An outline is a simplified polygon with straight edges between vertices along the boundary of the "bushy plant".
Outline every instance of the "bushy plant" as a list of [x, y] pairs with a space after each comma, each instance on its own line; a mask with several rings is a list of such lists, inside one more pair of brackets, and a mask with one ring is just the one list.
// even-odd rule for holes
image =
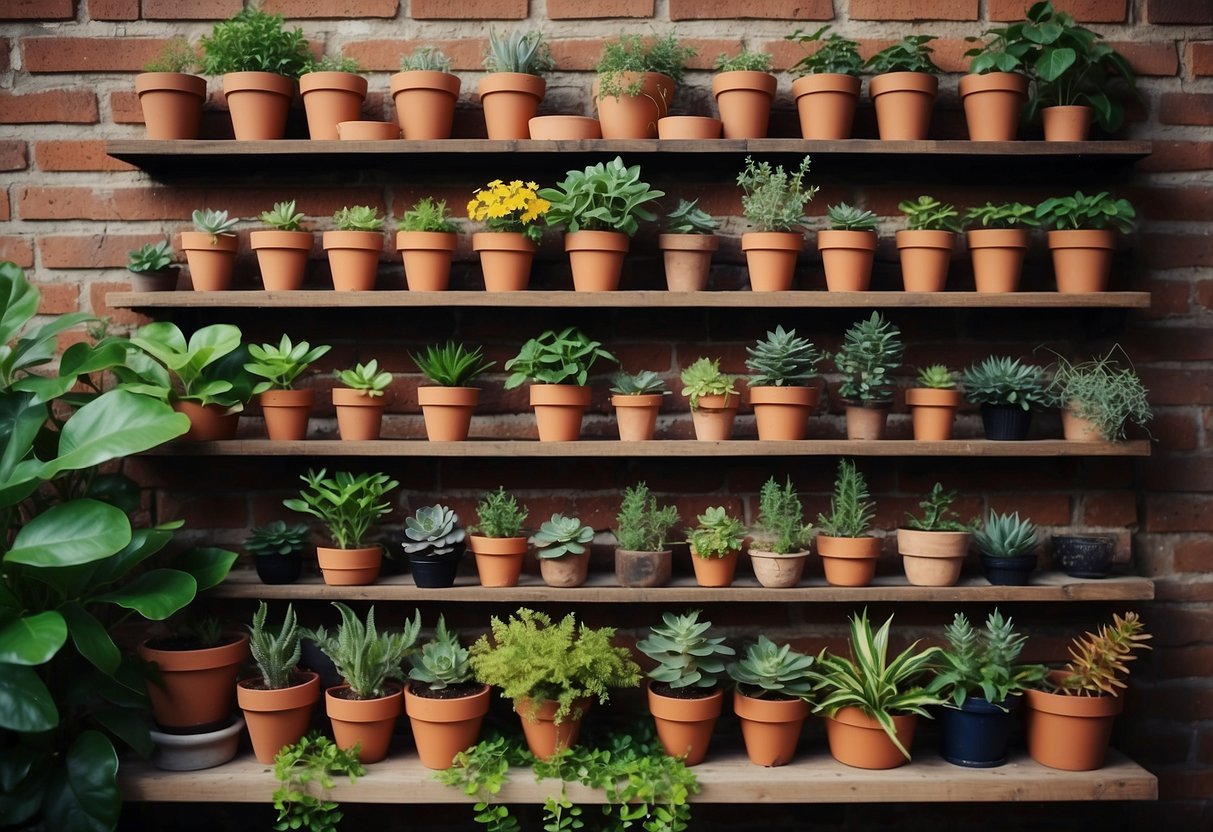
[[529, 512], [525, 506], [520, 506], [514, 496], [506, 492], [503, 486], [494, 491], [488, 492], [478, 503], [476, 509], [479, 522], [476, 526], [472, 527], [468, 530], [487, 537], [498, 538], [522, 537], [523, 527]]
[[852, 460], [840, 460], [830, 503], [830, 514], [818, 514], [817, 524], [823, 534], [832, 537], [858, 538], [868, 536], [868, 532], [875, 517], [875, 503], [870, 500], [866, 480], [856, 467]]
[[212, 209], [197, 209], [192, 212], [192, 221], [196, 230], [210, 235], [213, 243], [217, 241], [217, 237], [222, 234], [230, 234], [238, 223], [240, 218], [229, 218], [228, 212], [224, 210], [217, 211]]
[[385, 221], [379, 214], [378, 208], [370, 206], [347, 206], [340, 209], [334, 214], [333, 221], [337, 231], [367, 231], [374, 232], [383, 230]]
[[753, 698], [780, 700], [802, 699], [806, 701], [812, 697], [813, 685], [811, 671], [814, 661], [813, 657], [794, 651], [789, 644], [778, 646], [764, 635], [759, 635], [757, 642], [747, 647], [745, 657], [728, 665], [727, 671], [742, 693]]
[[923, 230], [936, 230], [956, 232], [960, 231], [959, 213], [953, 205], [943, 203], [928, 195], [923, 195], [914, 200], [904, 200], [898, 203], [899, 210], [907, 217], [907, 229], [912, 231]]
[[302, 524], [287, 525], [284, 521], [277, 520], [252, 529], [244, 541], [244, 548], [250, 554], [256, 556], [299, 556], [309, 540], [308, 526]]
[[505, 34], [498, 34], [496, 30], [490, 27], [489, 40], [484, 59], [484, 66], [487, 71], [497, 73], [519, 73], [540, 76], [552, 70], [555, 64], [549, 47], [542, 32], [535, 30], [513, 30]]
[[243, 368], [249, 357], [248, 350], [242, 346], [240, 329], [228, 324], [214, 324], [199, 328], [187, 340], [180, 329], [171, 322], [154, 322], [137, 329], [127, 343], [117, 338], [106, 343], [121, 345], [126, 351], [125, 362], [111, 368], [123, 389], [167, 401], [189, 401], [204, 405], [217, 405], [237, 413], [253, 394], [254, 378]]
[[663, 612], [663, 624], [651, 627], [649, 636], [637, 642], [637, 649], [658, 663], [648, 674], [650, 678], [675, 690], [688, 688], [709, 689], [716, 687], [727, 669], [722, 657], [735, 655], [735, 651], [724, 643], [725, 637], [709, 635], [713, 623], [699, 620], [700, 611], [694, 611], [681, 615]]
[[752, 373], [747, 382], [749, 386], [803, 386], [818, 375], [817, 368], [822, 356], [813, 343], [806, 338], [798, 337], [795, 329], [785, 330], [778, 324], [774, 331], [768, 331], [766, 338], [747, 348], [746, 366]]
[[414, 71], [432, 71], [450, 73], [452, 66], [451, 60], [439, 49], [431, 46], [420, 46], [412, 51], [402, 55], [399, 66], [401, 72]]
[[467, 205], [467, 213], [470, 220], [484, 223], [491, 232], [522, 233], [529, 241], [540, 242], [545, 219], [552, 206], [549, 201], [540, 197], [537, 184], [531, 181], [513, 180], [507, 183], [498, 179], [490, 182], [483, 188], [476, 189]]
[[448, 340], [444, 345], [429, 345], [423, 353], [410, 353], [410, 356], [424, 375], [437, 385], [445, 387], [466, 387], [494, 366], [495, 362], [484, 361], [482, 348], [467, 349], [463, 344]]
[[674, 210], [667, 214], [667, 232], [673, 234], [713, 234], [718, 228], [719, 222], [706, 212], [697, 207], [698, 200], [690, 200], [682, 199]]
[[528, 381], [547, 384], [574, 384], [583, 387], [588, 381], [589, 371], [598, 360], [618, 361], [611, 353], [602, 348], [601, 342], [591, 340], [577, 328], [569, 327], [560, 332], [548, 331], [525, 343], [518, 354], [505, 363], [504, 370], [511, 372], [504, 384], [505, 389], [513, 389]]
[[828, 206], [826, 214], [831, 230], [850, 231], [876, 231], [878, 223], [878, 217], [874, 212], [854, 207], [844, 202], [836, 205]]
[[685, 70], [686, 62], [697, 54], [697, 50], [689, 46], [682, 46], [672, 32], [662, 37], [645, 37], [638, 34], [624, 34], [604, 44], [602, 55], [596, 69], [599, 87], [598, 98], [627, 96], [632, 97], [640, 94], [642, 83], [639, 79], [625, 84], [622, 74], [628, 72], [653, 72], [662, 74], [672, 79], [675, 84], [681, 83]]
[[763, 51], [751, 51], [743, 47], [737, 55], [730, 56], [726, 53], [720, 53], [715, 60], [713, 68], [717, 72], [744, 71], [770, 72], [772, 59], [771, 55]]
[[198, 66], [199, 60], [197, 50], [183, 37], [175, 37], [167, 42], [158, 57], [144, 64], [144, 72], [192, 73]]
[[1037, 528], [1029, 518], [1020, 519], [1019, 513], [1005, 514], [990, 512], [983, 526], [975, 531], [974, 542], [980, 552], [988, 557], [997, 558], [1007, 558], [1023, 556], [1031, 553], [1037, 544]]
[[682, 395], [687, 396], [693, 409], [699, 407], [699, 400], [705, 396], [733, 396], [740, 395], [735, 385], [736, 377], [729, 374], [722, 373], [719, 368], [719, 359], [711, 359], [700, 357], [681, 372], [680, 379], [684, 385]]
[[386, 371], [380, 372], [377, 359], [372, 359], [365, 364], [358, 363], [352, 368], [333, 372], [337, 379], [343, 384], [351, 389], [358, 390], [371, 398], [383, 396], [386, 389], [392, 381], [392, 374]]
[[1036, 208], [1036, 217], [1046, 228], [1059, 230], [1080, 229], [1100, 230], [1111, 228], [1128, 235], [1133, 229], [1136, 219], [1136, 212], [1129, 200], [1113, 198], [1107, 191], [1088, 196], [1078, 190], [1074, 195], [1045, 199]]
[[544, 559], [554, 559], [569, 555], [579, 555], [585, 553], [594, 536], [593, 528], [584, 524], [576, 517], [568, 517], [561, 514], [553, 514], [550, 519], [542, 523], [538, 531], [528, 541], [537, 548], [537, 556]]
[[460, 518], [453, 510], [440, 504], [420, 508], [411, 516], [405, 518], [404, 540], [402, 545], [406, 554], [414, 559], [427, 558], [442, 558], [463, 550], [466, 532], [460, 523]]
[[907, 511], [905, 528], [928, 532], [969, 532], [975, 528], [977, 520], [963, 521], [958, 513], [951, 508], [958, 495], [955, 490], [945, 491], [941, 483], [936, 482], [929, 493], [918, 504], [921, 510], [919, 516]]
[[723, 558], [731, 552], [740, 551], [745, 537], [745, 526], [740, 520], [729, 515], [724, 506], [708, 507], [703, 514], [697, 516], [697, 527], [688, 530], [689, 542], [695, 555], [704, 558], [716, 557]]
[[680, 517], [676, 505], [661, 506], [643, 481], [624, 490], [620, 510], [617, 516], [615, 533], [618, 547], [624, 550], [633, 551], [653, 552], [666, 550], [669, 545], [666, 535], [679, 523]]
[[950, 390], [955, 388], [957, 384], [955, 376], [951, 370], [944, 364], [934, 364], [919, 369], [916, 378], [916, 385], [921, 388], [944, 390]]
[[900, 330], [878, 312], [873, 312], [870, 318], [859, 321], [846, 331], [841, 348], [834, 358], [836, 368], [843, 377], [838, 392], [844, 399], [865, 404], [886, 402], [892, 399], [893, 385], [891, 375], [901, 364], [904, 351]]
[[451, 233], [458, 232], [459, 225], [449, 217], [445, 200], [437, 200], [432, 197], [424, 197], [416, 202], [410, 209], [406, 210], [397, 222], [397, 230], [405, 232], [418, 232]]
[[1052, 405], [1067, 410], [1077, 417], [1091, 421], [1104, 440], [1113, 441], [1125, 439], [1125, 425], [1129, 422], [1142, 427], [1153, 417], [1146, 388], [1132, 366], [1122, 367], [1113, 356], [1117, 350], [1113, 349], [1107, 355], [1074, 365], [1059, 355], [1052, 378], [1044, 394]]
[[611, 392], [623, 395], [668, 395], [670, 391], [665, 389], [665, 382], [656, 372], [649, 370], [643, 370], [634, 374], [623, 371], [617, 373], [612, 376], [612, 383]]
[[296, 200], [287, 201], [275, 203], [272, 210], [260, 212], [260, 219], [272, 228], [281, 231], [301, 231], [301, 224], [306, 215], [296, 210]]
[[826, 24], [813, 33], [805, 33], [801, 28], [784, 37], [787, 40], [803, 44], [818, 44], [817, 48], [811, 53], [803, 57], [789, 68], [789, 72], [795, 77], [811, 74], [841, 74], [858, 76], [862, 73], [863, 61], [858, 50], [859, 44], [836, 33], [825, 36], [831, 27]]
[[762, 487], [760, 492], [757, 528], [761, 541], [761, 549], [779, 554], [806, 551], [811, 541], [812, 524], [803, 522], [803, 506], [789, 477], [781, 487], [772, 476]]
[[938, 37], [933, 35], [910, 35], [904, 37], [899, 41], [875, 53], [865, 62], [864, 67], [873, 74], [879, 74], [895, 72], [916, 72], [937, 74], [942, 71], [932, 60], [933, 49], [927, 45]]
[[342, 72], [352, 74], [361, 74], [362, 71], [356, 59], [348, 57], [329, 55], [323, 55], [318, 58], [312, 57], [309, 62], [303, 74], [321, 72]]
[[236, 72], [253, 71], [268, 72], [293, 78], [299, 77], [307, 68], [311, 59], [307, 40], [301, 28], [285, 29], [283, 15], [264, 12], [254, 6], [247, 6], [230, 19], [215, 24], [210, 36], [202, 36], [200, 40], [203, 51], [202, 72], [208, 75], [219, 75]]
[[1043, 369], [1005, 356], [991, 356], [971, 366], [962, 373], [961, 380], [967, 398], [971, 403], [1020, 407], [1024, 410], [1029, 410], [1035, 405], [1043, 404], [1046, 399]]
[[446, 628], [444, 617], [440, 615], [433, 639], [409, 657], [410, 664], [409, 679], [422, 685], [430, 691], [439, 691], [473, 682], [473, 673], [469, 659], [469, 651], [460, 644], [458, 633]]
[[269, 690], [280, 690], [291, 686], [291, 676], [302, 656], [301, 635], [292, 605], [288, 605], [282, 624], [276, 634], [266, 628], [268, 605], [261, 600], [250, 627], [250, 651], [261, 675], [263, 685]]
[[796, 171], [789, 175], [780, 164], [773, 167], [766, 161], [755, 163], [751, 157], [746, 156], [744, 169], [738, 176], [736, 182], [744, 191], [742, 199], [743, 212], [748, 222], [760, 232], [790, 231], [809, 222], [804, 209], [817, 193], [818, 186], [805, 186], [804, 179], [810, 170], [811, 158], [806, 154]]
[[313, 832], [336, 832], [343, 815], [336, 802], [329, 798], [327, 792], [335, 786], [334, 775], [346, 775], [352, 784], [366, 772], [359, 759], [359, 744], [343, 751], [333, 741], [315, 732], [311, 732], [298, 741], [280, 749], [274, 760], [274, 774], [280, 785], [272, 794], [273, 806], [279, 812], [274, 827], [275, 832], [303, 829]]
[[1076, 696], [1118, 696], [1120, 691], [1126, 687], [1124, 680], [1129, 674], [1128, 663], [1136, 659], [1134, 651], [1151, 649], [1145, 642], [1152, 637], [1144, 632], [1144, 626], [1136, 612], [1127, 612], [1122, 616], [1113, 614], [1113, 625], [1101, 625], [1096, 633], [1089, 632], [1075, 639], [1070, 647], [1071, 660], [1065, 665], [1057, 688], [1059, 693]]
[[1007, 710], [1006, 703], [1011, 696], [1019, 695], [1045, 678], [1048, 669], [1041, 665], [1017, 665], [1016, 662], [1028, 637], [1015, 632], [1012, 619], [1004, 619], [996, 608], [987, 618], [984, 630], [975, 630], [964, 613], [956, 613], [952, 623], [944, 629], [948, 645], [938, 652], [934, 670], [935, 675], [927, 687], [928, 692], [941, 696], [952, 706], [960, 709], [968, 698], [979, 696], [992, 704]]
[[374, 605], [370, 606], [364, 623], [345, 603], [333, 602], [342, 619], [331, 635], [324, 626], [305, 633], [334, 664], [355, 699], [373, 699], [388, 695], [388, 680], [403, 681], [406, 674], [401, 664], [413, 649], [421, 628], [420, 612], [415, 610], [413, 620], [405, 619], [402, 631], [379, 633], [376, 626]]
[[1036, 216], [1036, 206], [1015, 202], [995, 204], [989, 201], [985, 205], [969, 208], [964, 215], [965, 226], [996, 229], [1033, 228], [1040, 226], [1040, 221]]
[[128, 253], [128, 260], [127, 269], [134, 273], [152, 273], [166, 270], [171, 264], [174, 253], [168, 241], [164, 240], [155, 243], [148, 243], [135, 250]]
[[327, 345], [320, 345], [314, 348], [305, 340], [295, 345], [285, 333], [277, 346], [273, 344], [249, 345], [248, 350], [252, 361], [244, 365], [245, 370], [255, 376], [264, 379], [253, 388], [254, 395], [271, 390], [290, 390], [295, 381], [310, 365], [330, 351], [331, 347]]
[[640, 178], [640, 165], [626, 166], [618, 155], [613, 160], [588, 166], [583, 170], [570, 170], [556, 187], [540, 189], [538, 196], [550, 203], [546, 221], [550, 226], [574, 232], [582, 230], [614, 231], [634, 236], [641, 221], [652, 222], [658, 217], [645, 206], [665, 195], [664, 191], [654, 190]]
[[310, 470], [300, 477], [306, 485], [299, 497], [284, 500], [283, 505], [289, 509], [316, 517], [324, 523], [335, 546], [341, 549], [353, 549], [363, 547], [371, 527], [377, 520], [391, 512], [391, 504], [382, 498], [398, 486], [398, 482], [381, 473], [356, 475], [338, 470], [330, 479], [325, 469], [317, 471]]
[[1015, 23], [1007, 26], [991, 28], [984, 33], [985, 41], [977, 37], [967, 37], [966, 41], [981, 44], [965, 52], [965, 56], [972, 58], [969, 68], [971, 74], [985, 74], [995, 72], [1016, 72], [1025, 68], [1026, 60], [1032, 56], [1036, 46], [1025, 34], [1023, 23]]

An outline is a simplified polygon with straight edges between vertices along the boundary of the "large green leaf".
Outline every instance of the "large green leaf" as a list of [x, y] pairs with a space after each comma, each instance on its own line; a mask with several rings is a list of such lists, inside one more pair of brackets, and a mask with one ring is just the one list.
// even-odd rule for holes
[[172, 539], [172, 531], [184, 525], [179, 520], [148, 529], [137, 529], [133, 531], [130, 543], [112, 557], [95, 563], [96, 571], [90, 576], [89, 587], [101, 588], [123, 577], [134, 567], [159, 551]]
[[1047, 51], [1038, 59], [1035, 65], [1035, 72], [1044, 81], [1051, 82], [1056, 80], [1073, 65], [1076, 59], [1076, 54], [1073, 49], [1065, 48], [1055, 48]]
[[117, 671], [121, 661], [121, 653], [100, 621], [87, 610], [74, 601], [60, 605], [59, 610], [67, 624], [68, 630], [75, 646], [82, 656], [104, 673], [112, 675]]
[[14, 339], [24, 326], [36, 313], [39, 301], [39, 292], [25, 277], [23, 270], [11, 261], [0, 262], [0, 345], [6, 344]]
[[115, 507], [91, 499], [77, 499], [55, 506], [36, 516], [18, 532], [4, 561], [38, 567], [68, 566], [86, 563], [108, 557], [123, 549], [130, 542], [132, 534], [128, 517]]
[[118, 757], [108, 737], [97, 731], [89, 730], [81, 733], [67, 753], [64, 766], [53, 774], [47, 789], [45, 804], [47, 826], [57, 832], [112, 832], [117, 823], [121, 809], [121, 796], [117, 783]]
[[50, 478], [62, 471], [88, 468], [113, 459], [142, 452], [185, 434], [189, 428], [189, 418], [176, 412], [164, 402], [116, 388], [105, 393], [76, 412], [66, 423], [61, 433], [58, 458], [48, 462], [41, 473], [44, 478]]
[[197, 583], [197, 591], [204, 591], [220, 584], [227, 576], [238, 557], [237, 553], [219, 548], [203, 547], [184, 551], [173, 560], [172, 567], [188, 573], [194, 577]]
[[0, 457], [0, 484], [9, 478], [17, 464], [28, 456], [40, 429], [47, 419], [48, 413], [47, 407], [34, 401], [34, 397], [27, 393], [7, 392], [0, 394]]
[[17, 746], [8, 746], [0, 756], [0, 817], [8, 824], [19, 825], [34, 815], [41, 807], [49, 766], [45, 755], [34, 749]]
[[133, 749], [141, 756], [146, 758], [151, 755], [153, 747], [146, 718], [142, 712], [125, 708], [100, 707], [90, 711], [92, 717], [107, 730]]
[[147, 666], [131, 654], [124, 654], [118, 673], [112, 676], [107, 675], [99, 671], [94, 671], [89, 678], [89, 683], [93, 691], [105, 701], [123, 708], [147, 708], [149, 704], [147, 694]]
[[192, 601], [196, 593], [197, 583], [191, 574], [174, 569], [156, 569], [142, 574], [121, 589], [98, 596], [93, 600], [114, 604], [135, 611], [149, 620], [163, 620], [184, 607]]
[[57, 611], [46, 611], [14, 619], [0, 627], [0, 662], [16, 665], [41, 665], [53, 658], [63, 646], [67, 637], [67, 626], [62, 616]]
[[53, 698], [41, 679], [33, 669], [18, 665], [0, 664], [0, 727], [19, 732], [40, 732], [55, 728], [59, 722], [59, 714]]

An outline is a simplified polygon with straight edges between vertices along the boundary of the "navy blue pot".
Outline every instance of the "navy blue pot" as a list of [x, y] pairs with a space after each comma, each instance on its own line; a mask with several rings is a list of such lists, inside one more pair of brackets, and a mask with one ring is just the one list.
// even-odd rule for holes
[[1035, 555], [1025, 555], [1010, 557], [991, 557], [981, 553], [980, 560], [985, 576], [991, 585], [1018, 586], [1024, 586], [1029, 584], [1031, 574], [1037, 566], [1037, 559]]
[[980, 408], [986, 439], [1002, 441], [1026, 441], [1031, 422], [1032, 412], [1017, 405], [1002, 405], [982, 404]]
[[460, 546], [451, 554], [443, 557], [435, 558], [409, 558], [410, 570], [416, 586], [423, 588], [448, 588], [454, 585], [460, 561], [465, 550]]
[[1010, 736], [1013, 729], [1020, 698], [1014, 695], [1004, 703], [1011, 711], [1005, 711], [981, 698], [967, 697], [962, 708], [944, 707], [937, 714], [941, 729], [941, 756], [954, 765], [975, 768], [997, 767], [1006, 763]]

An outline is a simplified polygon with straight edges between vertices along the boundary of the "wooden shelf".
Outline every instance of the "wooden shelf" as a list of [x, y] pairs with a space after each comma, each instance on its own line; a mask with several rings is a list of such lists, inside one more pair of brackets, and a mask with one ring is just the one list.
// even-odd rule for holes
[[[886, 771], [870, 771], [848, 767], [833, 760], [825, 751], [803, 752], [787, 766], [768, 768], [751, 765], [741, 752], [715, 754], [694, 770], [703, 791], [690, 799], [696, 803], [857, 803], [1136, 800], [1157, 800], [1157, 777], [1114, 751], [1103, 768], [1092, 772], [1069, 772], [1046, 768], [1019, 754], [1001, 768], [975, 769], [953, 766], [924, 749], [909, 765]], [[162, 772], [141, 761], [123, 761], [118, 779], [126, 801], [266, 803], [277, 784], [270, 766], [259, 764], [250, 754], [219, 767], [195, 772]], [[434, 773], [422, 767], [412, 752], [403, 750], [380, 763], [368, 766], [366, 775], [353, 784], [341, 777], [330, 793], [340, 803], [411, 804], [467, 804], [476, 800], [434, 780]], [[538, 804], [560, 791], [559, 781], [536, 781], [529, 770], [515, 770], [498, 797], [501, 803]], [[574, 804], [604, 803], [604, 793], [571, 783], [567, 792]]]
[[791, 589], [762, 588], [753, 577], [739, 577], [731, 587], [718, 588], [698, 587], [691, 577], [678, 577], [665, 587], [635, 588], [617, 586], [613, 575], [591, 574], [584, 586], [571, 589], [548, 588], [537, 576], [523, 575], [517, 588], [484, 588], [471, 577], [460, 577], [454, 587], [442, 589], [417, 588], [409, 576], [398, 575], [382, 578], [375, 584], [367, 586], [329, 587], [318, 577], [306, 577], [293, 584], [277, 585], [263, 584], [251, 568], [233, 571], [226, 580], [208, 593], [210, 597], [271, 600], [420, 601], [527, 603], [561, 602], [585, 604], [657, 603], [666, 604], [730, 602], [816, 602], [845, 603], [876, 602], [935, 602], [958, 603], [1132, 601], [1154, 599], [1154, 582], [1138, 576], [1120, 576], [1094, 580], [1073, 578], [1058, 572], [1035, 573], [1030, 586], [993, 586], [981, 577], [966, 577], [955, 587], [924, 587], [908, 585], [904, 577], [877, 577], [871, 587], [839, 587], [827, 585], [821, 578], [808, 580]]

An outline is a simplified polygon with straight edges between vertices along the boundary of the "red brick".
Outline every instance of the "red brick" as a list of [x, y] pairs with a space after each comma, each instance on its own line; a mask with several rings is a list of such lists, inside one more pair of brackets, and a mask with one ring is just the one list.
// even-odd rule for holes
[[102, 189], [87, 187], [52, 187], [24, 186], [17, 195], [18, 215], [23, 219], [155, 220], [160, 219], [189, 219], [193, 210], [204, 207], [228, 210], [232, 216], [251, 218], [278, 200], [299, 199], [299, 209], [309, 216], [328, 217], [345, 205], [373, 205], [381, 209], [385, 207], [380, 189], [340, 187], [328, 189], [308, 189], [304, 192], [288, 186], [256, 191], [234, 191], [223, 186], [214, 189], [165, 187]]
[[49, 37], [23, 39], [22, 46], [25, 70], [32, 72], [122, 72], [139, 71], [148, 63], [161, 55], [168, 40], [143, 38], [71, 38]]
[[1128, 526], [1137, 523], [1136, 495], [1131, 492], [1109, 492], [1105, 493], [1086, 493], [1082, 505], [1082, 522], [1087, 526], [1116, 527]]
[[1176, 572], [1213, 572], [1213, 541], [1206, 537], [1192, 539], [1175, 542], [1173, 549], [1173, 567]]
[[149, 319], [128, 309], [109, 307], [105, 302], [106, 294], [110, 292], [130, 291], [130, 282], [94, 282], [89, 285], [89, 296], [91, 312], [95, 315], [109, 318], [112, 323], [118, 326], [133, 326], [145, 324]]
[[1174, 41], [1158, 42], [1132, 41], [1112, 41], [1108, 43], [1124, 56], [1137, 76], [1155, 76], [1166, 77], [1178, 75], [1179, 70], [1179, 57], [1177, 45]]
[[0, 20], [67, 20], [75, 17], [75, 7], [74, 0], [6, 0], [0, 6]]
[[99, 119], [97, 99], [92, 90], [80, 89], [56, 89], [39, 92], [16, 94], [6, 90], [0, 90], [0, 123], [16, 124], [27, 123], [96, 123]]
[[41, 264], [48, 268], [79, 269], [91, 269], [124, 267], [128, 261], [128, 253], [148, 242], [156, 242], [164, 239], [164, 235], [151, 233], [128, 235], [41, 235], [37, 241]]
[[1207, 455], [1186, 454], [1182, 456], [1156, 455], [1145, 461], [1145, 472], [1144, 485], [1147, 490], [1155, 492], [1213, 492], [1213, 467], [1209, 467], [1212, 461]]
[[11, 216], [10, 206], [7, 189], [3, 188], [0, 188], [0, 221], [8, 221]]
[[420, 20], [514, 20], [525, 19], [529, 12], [529, 0], [462, 0], [455, 2], [448, 0], [411, 0], [409, 11], [412, 18]]
[[547, 19], [636, 18], [648, 18], [654, 16], [655, 0], [596, 0], [592, 3], [585, 0], [547, 0]]
[[1213, 42], [1193, 42], [1188, 44], [1185, 62], [1190, 76], [1213, 76]]
[[136, 170], [134, 166], [108, 156], [105, 151], [105, 140], [46, 140], [36, 142], [34, 146], [34, 161], [38, 168], [45, 171], [123, 171]]
[[87, 15], [93, 20], [118, 21], [132, 21], [140, 18], [140, 0], [87, 0]]
[[1203, 170], [1213, 170], [1213, 142], [1187, 141], [1174, 141], [1154, 140], [1152, 144], [1152, 153], [1137, 164], [1137, 170], [1145, 172], [1179, 172]]
[[38, 310], [38, 314], [65, 314], [79, 311], [79, 288], [75, 284], [59, 283], [39, 283], [40, 299]]
[[1154, 418], [1150, 424], [1150, 430], [1158, 442], [1161, 449], [1175, 451], [1196, 449], [1197, 445], [1197, 423], [1190, 412], [1164, 412], [1155, 414]]
[[262, 4], [263, 10], [283, 14], [286, 19], [309, 18], [396, 18], [400, 0], [265, 0]]
[[0, 38], [0, 71], [7, 71], [10, 67], [10, 42], [8, 38]]
[[1208, 126], [1213, 125], [1213, 93], [1189, 93], [1165, 92], [1159, 98], [1158, 115], [1159, 121], [1165, 124]]
[[834, 16], [832, 0], [669, 0], [669, 15], [671, 21], [704, 19], [730, 19], [831, 20]]
[[[398, 71], [401, 57], [417, 47], [418, 43], [412, 39], [356, 41], [342, 46], [342, 54], [357, 61], [362, 69], [368, 71], [385, 70]], [[486, 37], [454, 40], [427, 40], [426, 44], [439, 49], [451, 59], [454, 70], [482, 70], [485, 50], [489, 44]]]
[[1152, 24], [1213, 24], [1213, 5], [1206, 0], [1146, 0], [1145, 9], [1145, 20]]
[[1206, 496], [1175, 494], [1160, 495], [1146, 494], [1145, 532], [1184, 532], [1207, 531], [1213, 529], [1213, 498]]
[[[1128, 0], [1055, 0], [1054, 4], [1057, 9], [1069, 13], [1081, 22], [1122, 22], [1127, 19]], [[1032, 0], [987, 0], [987, 13], [990, 21], [1015, 21], [1024, 19], [1026, 8], [1032, 4]]]
[[28, 167], [26, 142], [22, 141], [10, 140], [1, 140], [0, 145], [0, 171], [12, 171], [23, 170]]
[[128, 90], [119, 90], [111, 92], [109, 101], [112, 121], [117, 124], [143, 124], [145, 121], [138, 96], [132, 88]]
[[1151, 405], [1176, 405], [1213, 404], [1213, 371], [1181, 368], [1138, 367], [1139, 374], [1149, 393]]
[[11, 261], [24, 268], [33, 267], [33, 249], [29, 238], [25, 236], [13, 235], [0, 235], [0, 261]]
[[1139, 253], [1141, 261], [1149, 268], [1162, 269], [1213, 265], [1213, 236], [1207, 232], [1201, 236], [1177, 234], [1149, 233], [1142, 234], [1139, 240]]
[[1213, 187], [1169, 188], [1154, 186], [1131, 190], [1125, 194], [1143, 215], [1151, 220], [1204, 220], [1213, 217]]
[[220, 20], [228, 18], [240, 11], [244, 4], [241, 0], [191, 0], [183, 3], [179, 0], [142, 0], [142, 17], [149, 20], [172, 19], [199, 20]]
[[978, 16], [978, 0], [849, 0], [849, 17], [854, 20], [898, 20], [902, 21], [925, 20], [976, 20]]
[[1039, 526], [1054, 526], [1069, 525], [1071, 521], [1070, 498], [1068, 494], [1054, 493], [1017, 493], [1012, 495], [990, 495], [988, 502], [989, 510], [1001, 513], [1019, 512], [1021, 517], [1028, 517]]

